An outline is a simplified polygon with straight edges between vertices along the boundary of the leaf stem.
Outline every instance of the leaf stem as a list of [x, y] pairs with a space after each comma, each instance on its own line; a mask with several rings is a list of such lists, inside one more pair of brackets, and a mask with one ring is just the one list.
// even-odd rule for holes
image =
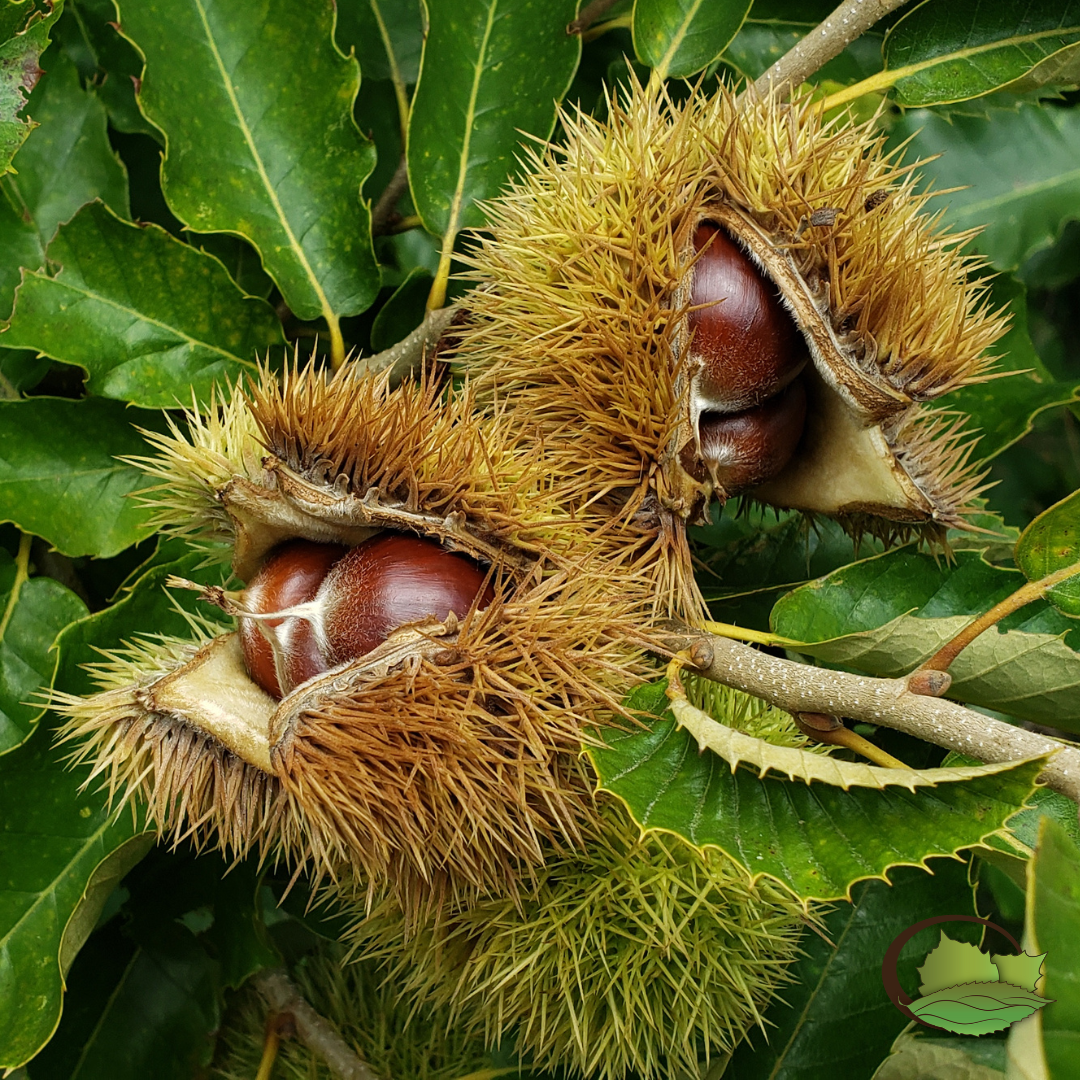
[[960, 652], [984, 632], [1009, 615], [1030, 603], [1043, 597], [1048, 590], [1065, 580], [1080, 573], [1080, 561], [1036, 581], [1028, 582], [983, 614], [977, 617], [917, 669], [917, 671], [947, 671]]
[[809, 737], [823, 743], [842, 747], [860, 755], [880, 766], [891, 768], [910, 768], [906, 764], [848, 728], [836, 717], [810, 713], [799, 713], [794, 716], [798, 729]]
[[272, 1016], [268, 1020], [264, 1040], [263, 1053], [259, 1064], [255, 1080], [270, 1080], [279, 1051], [281, 1039], [276, 1016]]
[[902, 731], [929, 742], [994, 764], [1053, 753], [1040, 776], [1044, 784], [1080, 803], [1080, 751], [1055, 739], [987, 717], [954, 702], [911, 692], [906, 678], [886, 679], [815, 667], [770, 655], [753, 647], [689, 628], [683, 633], [673, 634], [668, 643], [672, 651], [688, 650], [697, 674], [743, 691], [791, 713], [823, 713]]
[[610, 31], [617, 29], [629, 29], [632, 25], [632, 14], [627, 14], [613, 18], [605, 22], [597, 24], [582, 32], [582, 42], [588, 43], [597, 39]]
[[803, 643], [770, 633], [740, 627], [730, 624], [707, 620], [702, 623], [702, 628], [712, 634], [745, 642], [771, 646], [795, 646]]
[[851, 102], [867, 94], [890, 88], [903, 73], [902, 69], [884, 70], [856, 83], [850, 85], [825, 98], [821, 103], [821, 111], [827, 111]]
[[804, 82], [883, 17], [904, 4], [908, 0], [845, 0], [821, 24], [805, 36], [756, 80], [753, 87], [760, 97], [776, 91], [787, 93]]
[[369, 0], [370, 7], [374, 16], [389, 64], [399, 115], [403, 151], [407, 140], [409, 112], [409, 105], [406, 85], [403, 79], [391, 39], [379, 6], [379, 0]]
[[566, 32], [568, 36], [584, 33], [614, 5], [617, 0], [592, 0], [581, 9], [577, 18], [567, 25]]
[[336, 314], [326, 312], [326, 318], [331, 340], [331, 360], [332, 366], [335, 371], [341, 367], [345, 360], [345, 347], [339, 320]]
[[0, 641], [2, 641], [12, 618], [23, 586], [29, 578], [29, 565], [32, 536], [21, 532], [18, 551], [15, 560], [16, 573], [4, 612], [0, 620]]
[[407, 187], [408, 183], [407, 159], [403, 153], [395, 172], [373, 208], [371, 216], [371, 232], [374, 237], [390, 232], [400, 218], [395, 212], [397, 204]]
[[452, 260], [453, 248], [456, 237], [456, 230], [449, 230], [444, 234], [438, 267], [431, 287], [425, 309], [430, 313], [444, 307], [446, 302], [446, 296]]

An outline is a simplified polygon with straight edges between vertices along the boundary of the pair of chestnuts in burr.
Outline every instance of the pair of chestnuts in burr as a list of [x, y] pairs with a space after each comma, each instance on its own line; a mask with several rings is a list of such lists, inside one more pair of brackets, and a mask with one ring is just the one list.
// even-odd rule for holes
[[692, 407], [696, 415], [701, 457], [718, 487], [728, 496], [748, 490], [775, 476], [789, 462], [801, 437], [806, 417], [806, 388], [800, 376], [810, 357], [804, 340], [782, 303], [777, 289], [767, 280], [735, 241], [715, 223], [703, 222], [695, 230], [693, 241], [697, 256], [692, 273], [689, 315]]
[[[275, 548], [245, 590], [245, 615], [240, 618], [241, 642], [249, 674], [258, 685], [278, 699], [314, 676], [368, 654], [400, 626], [430, 617], [464, 616], [477, 601], [480, 609], [492, 601], [493, 591], [482, 567], [466, 556], [448, 551], [435, 542], [410, 535], [383, 533], [350, 549], [337, 544], [295, 540]], [[721, 228], [707, 221], [696, 228], [689, 325], [695, 373], [690, 386], [698, 417], [701, 456], [717, 484], [728, 497], [763, 483], [787, 465], [801, 436], [806, 414], [806, 391], [800, 376], [808, 358], [805, 343], [772, 286], [737, 244]]]
[[240, 617], [240, 639], [248, 674], [262, 689], [279, 699], [310, 678], [371, 652], [399, 627], [431, 617], [444, 621], [451, 613], [463, 618], [475, 604], [485, 608], [493, 597], [493, 589], [483, 569], [469, 557], [449, 551], [432, 540], [396, 533], [382, 533], [352, 548], [332, 543], [292, 540], [276, 548], [255, 574], [244, 593], [245, 614]]

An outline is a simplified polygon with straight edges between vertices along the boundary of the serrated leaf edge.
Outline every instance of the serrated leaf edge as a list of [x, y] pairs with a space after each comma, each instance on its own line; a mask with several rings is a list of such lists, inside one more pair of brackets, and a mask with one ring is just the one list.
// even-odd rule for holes
[[677, 725], [690, 733], [701, 751], [710, 750], [724, 759], [734, 771], [741, 764], [756, 767], [760, 778], [771, 772], [809, 783], [816, 781], [847, 790], [852, 787], [882, 789], [888, 786], [901, 786], [912, 792], [919, 787], [934, 787], [941, 783], [953, 783], [1000, 773], [1037, 759], [1033, 757], [986, 765], [919, 770], [881, 767], [846, 761], [796, 748], [775, 745], [718, 722], [684, 699], [677, 698], [670, 703]]

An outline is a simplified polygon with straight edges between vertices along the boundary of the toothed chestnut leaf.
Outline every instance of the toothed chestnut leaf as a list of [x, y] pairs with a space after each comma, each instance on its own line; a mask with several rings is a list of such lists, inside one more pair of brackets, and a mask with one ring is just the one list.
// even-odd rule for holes
[[434, 541], [386, 532], [347, 550], [344, 546], [296, 540], [275, 549], [245, 591], [245, 605], [250, 614], [264, 616], [284, 612], [280, 619], [240, 617], [240, 633], [247, 669], [254, 682], [279, 699], [309, 679], [332, 668], [367, 655], [399, 627], [431, 617], [443, 622], [452, 614], [462, 619], [479, 597], [480, 608], [490, 603], [495, 593], [482, 568], [466, 556], [448, 551]]

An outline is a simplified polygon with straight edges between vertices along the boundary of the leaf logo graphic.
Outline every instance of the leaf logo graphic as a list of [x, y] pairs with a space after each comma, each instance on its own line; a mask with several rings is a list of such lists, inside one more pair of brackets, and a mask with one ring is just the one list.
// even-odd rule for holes
[[[1034, 992], [1046, 953], [1034, 956], [1021, 951], [1019, 944], [1003, 929], [988, 921], [970, 916], [940, 916], [922, 921], [907, 929], [893, 941], [883, 960], [882, 977], [886, 991], [897, 1008], [910, 1017], [928, 1026], [959, 1034], [980, 1035], [1000, 1030], [1030, 1015], [1050, 1001]], [[976, 922], [996, 929], [1017, 948], [1017, 955], [987, 955], [974, 946], [950, 938], [942, 931], [939, 943], [920, 968], [920, 997], [913, 1002], [903, 991], [896, 973], [896, 964], [904, 944], [919, 931], [927, 926], [950, 921]]]

